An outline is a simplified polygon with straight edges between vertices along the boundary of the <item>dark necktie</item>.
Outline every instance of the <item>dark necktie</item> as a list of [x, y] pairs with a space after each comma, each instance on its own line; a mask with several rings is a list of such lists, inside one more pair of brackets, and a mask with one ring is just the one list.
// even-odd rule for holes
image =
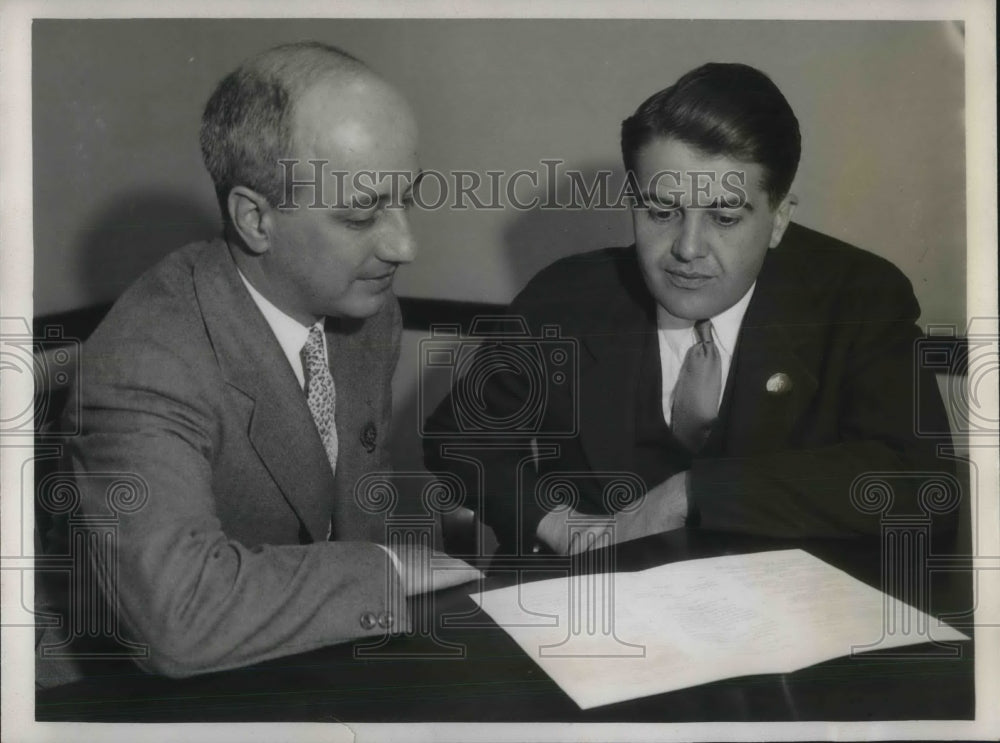
[[306, 379], [307, 401], [310, 412], [321, 437], [331, 469], [335, 474], [337, 461], [338, 445], [335, 417], [336, 396], [333, 379], [328, 366], [322, 329], [317, 325], [310, 329], [308, 339], [301, 352]]
[[672, 429], [678, 440], [693, 453], [697, 453], [705, 444], [717, 415], [721, 383], [721, 360], [719, 351], [712, 337], [712, 327], [710, 319], [696, 322], [694, 328], [698, 340], [686, 353], [675, 387], [671, 411]]

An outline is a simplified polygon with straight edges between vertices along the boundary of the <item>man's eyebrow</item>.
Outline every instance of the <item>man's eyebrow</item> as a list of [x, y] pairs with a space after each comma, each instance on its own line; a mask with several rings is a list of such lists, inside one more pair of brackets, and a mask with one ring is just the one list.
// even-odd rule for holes
[[670, 194], [665, 198], [662, 199], [658, 196], [647, 191], [641, 191], [638, 196], [642, 203], [652, 203], [674, 208], [697, 209], [713, 209], [730, 208], [737, 209], [742, 208], [752, 213], [755, 211], [754, 206], [747, 200], [743, 199], [733, 206], [725, 205], [722, 199], [717, 198], [707, 204], [703, 205], [693, 204], [685, 207], [681, 207], [674, 195]]
[[[355, 196], [352, 200], [352, 208], [365, 211], [372, 209], [383, 208], [387, 202], [392, 202], [394, 196], [390, 193], [381, 193], [370, 203], [361, 203], [368, 200], [360, 196]], [[402, 194], [403, 198], [409, 197], [416, 186], [423, 177], [425, 172], [421, 169], [409, 184]]]
[[677, 206], [677, 199], [675, 193], [668, 194], [666, 198], [660, 198], [657, 194], [653, 194], [648, 191], [643, 191], [638, 194], [638, 199], [644, 203], [648, 203], [650, 202], [665, 205]]
[[366, 193], [361, 195], [356, 195], [352, 198], [350, 207], [354, 210], [365, 211], [381, 208], [389, 198], [389, 194], [380, 194], [374, 199], [369, 199]]
[[711, 209], [719, 209], [723, 208], [734, 209], [738, 209], [742, 208], [752, 213], [755, 211], [754, 207], [750, 201], [744, 198], [737, 200], [737, 203], [731, 206], [722, 199], [717, 198], [702, 208]]

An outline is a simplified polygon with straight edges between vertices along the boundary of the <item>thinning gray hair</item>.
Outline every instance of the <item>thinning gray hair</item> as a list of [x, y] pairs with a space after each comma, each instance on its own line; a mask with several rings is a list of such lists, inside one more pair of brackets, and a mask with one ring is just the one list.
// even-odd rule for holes
[[321, 79], [332, 74], [358, 74], [368, 69], [364, 63], [338, 47], [319, 42], [309, 41], [281, 45], [267, 50], [247, 60], [219, 83], [206, 104], [201, 121], [200, 142], [204, 163], [212, 178], [224, 221], [229, 222], [228, 197], [234, 186], [245, 186], [261, 194], [274, 206], [283, 201], [285, 185], [278, 161], [292, 156], [292, 128], [295, 105], [305, 91]]

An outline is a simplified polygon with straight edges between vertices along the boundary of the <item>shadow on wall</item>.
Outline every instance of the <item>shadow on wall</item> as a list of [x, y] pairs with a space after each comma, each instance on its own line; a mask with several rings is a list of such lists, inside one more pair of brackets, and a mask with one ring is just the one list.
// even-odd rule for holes
[[96, 214], [79, 236], [72, 253], [78, 260], [77, 268], [84, 286], [92, 287], [96, 295], [113, 301], [140, 275], [168, 254], [192, 241], [210, 239], [221, 233], [221, 226], [217, 212], [209, 211], [202, 200], [167, 191], [148, 191], [118, 199]]
[[[515, 213], [503, 233], [511, 283], [519, 292], [535, 274], [561, 257], [606, 247], [630, 245], [633, 241], [629, 201], [621, 197], [625, 181], [624, 169], [619, 163], [597, 162], [559, 170], [555, 183], [544, 184], [535, 195], [540, 201], [540, 206]], [[541, 208], [548, 204], [559, 205], [555, 208]]]

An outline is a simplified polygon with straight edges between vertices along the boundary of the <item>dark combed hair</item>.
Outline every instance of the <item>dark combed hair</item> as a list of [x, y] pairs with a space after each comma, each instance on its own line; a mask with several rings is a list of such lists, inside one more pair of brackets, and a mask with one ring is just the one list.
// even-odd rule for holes
[[311, 41], [281, 45], [268, 50], [248, 60], [219, 83], [206, 104], [201, 121], [200, 142], [204, 163], [212, 178], [224, 220], [228, 221], [228, 195], [235, 186], [246, 186], [265, 196], [273, 206], [282, 202], [285, 186], [278, 161], [292, 155], [292, 123], [295, 103], [304, 91], [325, 74], [366, 69], [360, 60], [332, 45]]
[[633, 115], [623, 121], [621, 131], [621, 149], [626, 170], [634, 172], [639, 150], [656, 138], [673, 138], [711, 155], [721, 155], [743, 162], [761, 164], [765, 172], [764, 188], [772, 207], [776, 207], [789, 191], [799, 163], [801, 140], [798, 121], [783, 94], [765, 73], [747, 65], [734, 63], [709, 63], [688, 72], [673, 85], [658, 92], [643, 102]]

